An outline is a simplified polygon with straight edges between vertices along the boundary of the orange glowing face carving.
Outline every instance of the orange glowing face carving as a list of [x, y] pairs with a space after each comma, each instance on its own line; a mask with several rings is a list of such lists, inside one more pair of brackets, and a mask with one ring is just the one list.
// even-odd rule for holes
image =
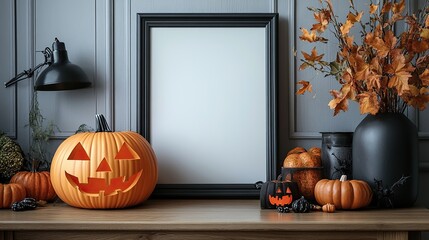
[[287, 206], [291, 204], [293, 200], [292, 192], [291, 191], [289, 187], [287, 187], [287, 189], [285, 193], [284, 194], [282, 190], [279, 186], [276, 191], [276, 196], [269, 195], [269, 198], [270, 204], [277, 206]]
[[[88, 178], [79, 180], [79, 178], [70, 173], [65, 170], [65, 177], [72, 186], [85, 195], [94, 197], [103, 196], [109, 196], [118, 194], [120, 192], [126, 192], [133, 188], [141, 177], [143, 172], [142, 168], [130, 176], [123, 176], [111, 177], [117, 175], [112, 172], [117, 169], [112, 167], [108, 162], [117, 161], [131, 161], [140, 160], [140, 158], [136, 152], [125, 142], [124, 142], [119, 150], [114, 157], [114, 158], [109, 161], [104, 156], [103, 158], [96, 168], [95, 172], [99, 175], [104, 175], [104, 177], [92, 177], [88, 176]], [[71, 152], [67, 160], [72, 161], [92, 161], [87, 152], [79, 141]], [[98, 160], [92, 160], [93, 162]]]

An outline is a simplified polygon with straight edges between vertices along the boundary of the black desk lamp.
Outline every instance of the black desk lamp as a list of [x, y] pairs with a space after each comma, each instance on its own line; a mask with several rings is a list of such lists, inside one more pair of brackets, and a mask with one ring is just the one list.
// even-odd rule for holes
[[5, 83], [5, 87], [8, 87], [22, 80], [32, 77], [36, 70], [46, 65], [49, 65], [40, 75], [37, 79], [34, 88], [41, 91], [48, 91], [69, 90], [89, 87], [91, 84], [86, 75], [81, 68], [73, 64], [69, 61], [64, 42], [60, 42], [56, 37], [55, 41], [52, 45], [52, 50], [47, 46], [43, 52], [45, 59], [44, 63], [37, 65], [34, 69], [30, 69], [19, 74], [9, 81]]

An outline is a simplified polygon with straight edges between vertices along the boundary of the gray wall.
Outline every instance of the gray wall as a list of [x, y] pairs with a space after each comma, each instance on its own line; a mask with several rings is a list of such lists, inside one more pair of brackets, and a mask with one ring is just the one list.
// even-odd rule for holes
[[[256, 12], [276, 12], [280, 14], [279, 37], [279, 113], [280, 159], [291, 148], [298, 145], [307, 147], [320, 145], [319, 131], [352, 131], [363, 117], [358, 114], [358, 104], [353, 103], [349, 111], [334, 118], [327, 105], [330, 98], [329, 89], [338, 87], [333, 80], [308, 71], [298, 71], [299, 62], [294, 55], [294, 51], [309, 50], [310, 46], [298, 40], [299, 27], [304, 26], [309, 27], [313, 21], [311, 13], [306, 10], [307, 5], [317, 6], [319, 1], [277, 0], [112, 0], [2, 0], [0, 3], [0, 78], [3, 83], [23, 70], [28, 69], [43, 61], [43, 55], [35, 52], [51, 45], [55, 37], [66, 43], [70, 60], [84, 69], [93, 83], [92, 88], [75, 91], [55, 92], [39, 92], [39, 100], [44, 116], [58, 125], [61, 132], [56, 133], [52, 141], [52, 152], [64, 138], [70, 136], [82, 122], [94, 127], [94, 113], [103, 113], [115, 130], [137, 130], [137, 91], [136, 62], [137, 38], [136, 13], [216, 12], [223, 13]], [[24, 127], [28, 122], [32, 81], [22, 81], [18, 85], [7, 89], [0, 87], [0, 130], [15, 138], [27, 151], [29, 143], [29, 129]], [[408, 115], [418, 125], [420, 138], [421, 181], [419, 203], [429, 205], [429, 195], [426, 191], [429, 167], [429, 116], [429, 111], [419, 112], [409, 110]], [[302, 96], [295, 96], [295, 82], [302, 79], [315, 80], [315, 93]], [[347, 1], [333, 0], [336, 9], [347, 9]], [[335, 50], [335, 44], [322, 47], [331, 55]], [[355, 1], [363, 10], [368, 5], [362, 1]]]

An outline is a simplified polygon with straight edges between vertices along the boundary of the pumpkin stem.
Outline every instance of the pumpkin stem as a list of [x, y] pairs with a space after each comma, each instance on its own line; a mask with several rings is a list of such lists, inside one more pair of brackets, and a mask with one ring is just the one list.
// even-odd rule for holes
[[342, 175], [340, 179], [341, 182], [347, 181], [347, 175]]
[[31, 167], [30, 172], [33, 172], [34, 173], [38, 171], [40, 165], [40, 161], [35, 159], [36, 158], [31, 158]]
[[96, 117], [96, 132], [112, 132], [105, 118], [102, 114], [96, 114], [95, 119]]

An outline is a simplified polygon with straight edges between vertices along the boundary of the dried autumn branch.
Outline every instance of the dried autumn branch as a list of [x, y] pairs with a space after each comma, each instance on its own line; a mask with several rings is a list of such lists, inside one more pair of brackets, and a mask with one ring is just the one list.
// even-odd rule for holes
[[[411, 106], [423, 111], [429, 101], [429, 58], [428, 54], [429, 46], [429, 13], [428, 0], [423, 10], [415, 14], [411, 15], [404, 13], [406, 4], [405, 0], [386, 0], [376, 3], [371, 0], [366, 10], [361, 11], [356, 8], [353, 0], [349, 0], [350, 10], [342, 22], [336, 14], [331, 0], [321, 0], [321, 8], [308, 8], [313, 14], [315, 22], [309, 30], [301, 28], [300, 40], [312, 43], [326, 43], [330, 41], [322, 35], [329, 29], [338, 42], [339, 49], [334, 60], [324, 60], [325, 54], [320, 54], [315, 46], [310, 53], [302, 52], [300, 71], [309, 68], [335, 78], [341, 85], [341, 89], [329, 91], [333, 98], [328, 104], [336, 116], [341, 111], [348, 111], [348, 100], [359, 102], [361, 114], [373, 114], [390, 112], [403, 113], [407, 106]], [[303, 80], [297, 83], [303, 86], [297, 90], [297, 94], [303, 94], [308, 91], [312, 92], [312, 86], [310, 82]], [[360, 28], [361, 44], [357, 44], [351, 32], [352, 28]], [[395, 35], [395, 27], [403, 23], [405, 27], [403, 32]], [[369, 22], [361, 22], [367, 12]]]

